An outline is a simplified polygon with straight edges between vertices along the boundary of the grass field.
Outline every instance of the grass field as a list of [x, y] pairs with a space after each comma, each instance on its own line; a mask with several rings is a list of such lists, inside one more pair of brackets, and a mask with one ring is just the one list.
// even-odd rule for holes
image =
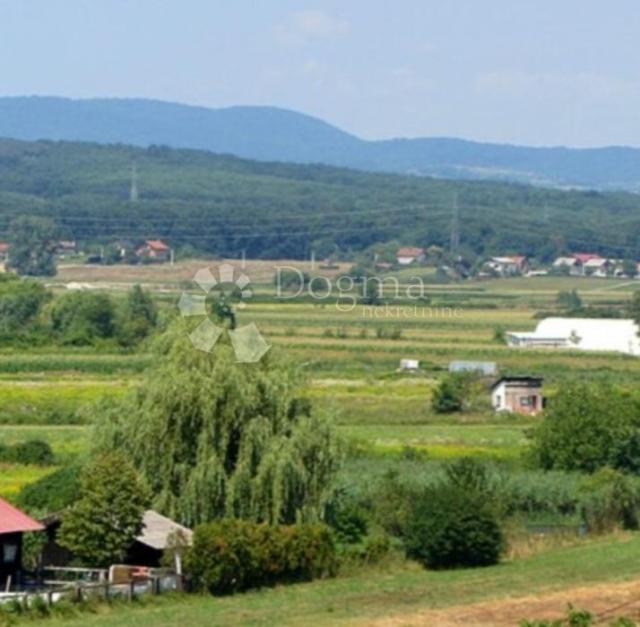
[[[578, 289], [585, 303], [622, 307], [637, 284], [611, 280], [556, 277], [499, 280], [447, 285], [428, 284], [425, 301], [372, 308], [358, 305], [347, 311], [338, 298], [317, 302], [310, 298], [275, 301], [272, 283], [274, 263], [254, 261], [249, 273], [259, 276], [255, 299], [239, 314], [239, 324], [255, 322], [269, 342], [302, 365], [309, 378], [304, 392], [320, 410], [333, 413], [340, 432], [350, 444], [350, 458], [343, 480], [360, 489], [390, 468], [425, 479], [445, 461], [468, 455], [489, 459], [513, 475], [513, 486], [524, 493], [548, 493], [551, 501], [563, 504], [577, 488], [577, 478], [527, 474], [522, 462], [528, 431], [540, 419], [496, 415], [489, 409], [488, 394], [470, 411], [457, 414], [435, 414], [430, 405], [431, 393], [452, 360], [495, 361], [503, 373], [530, 373], [545, 376], [546, 393], [552, 394], [570, 378], [609, 380], [629, 389], [637, 385], [640, 360], [622, 355], [558, 350], [514, 350], [495, 338], [498, 329], [529, 330], [536, 328], [538, 312], [555, 310], [558, 290]], [[473, 571], [429, 572], [400, 560], [344, 575], [334, 580], [278, 588], [224, 599], [198, 598], [163, 600], [143, 610], [105, 610], [104, 614], [82, 616], [84, 625], [333, 624], [355, 624], [483, 600], [538, 593], [575, 585], [640, 577], [640, 536], [621, 536], [589, 541], [508, 561], [496, 567]], [[100, 421], [100, 415], [86, 409], [98, 398], [123, 394], [140, 380], [144, 369], [152, 363], [151, 354], [46, 348], [0, 352], [0, 443], [12, 444], [32, 438], [50, 442], [59, 465], [70, 461], [88, 449], [90, 434], [88, 420]], [[105, 289], [123, 289], [137, 281], [150, 286], [166, 311], [173, 311], [180, 293], [201, 262], [123, 269], [116, 267], [63, 267], [55, 282], [89, 281]], [[55, 469], [4, 464], [0, 469], [0, 495], [14, 500], [22, 486]], [[412, 375], [397, 373], [400, 358], [420, 359], [421, 371]], [[552, 510], [543, 514], [558, 522]], [[575, 513], [566, 520], [575, 525]]]
[[[276, 265], [294, 265], [312, 273], [311, 266], [294, 262], [249, 261], [245, 270], [257, 282], [256, 291], [263, 295], [239, 313], [239, 323], [255, 322], [268, 341], [300, 363], [310, 376], [306, 392], [317, 407], [333, 413], [342, 433], [359, 447], [378, 455], [396, 455], [407, 446], [426, 453], [430, 459], [448, 459], [467, 454], [516, 461], [526, 442], [525, 432], [536, 420], [499, 417], [487, 409], [452, 416], [434, 414], [429, 404], [432, 390], [452, 359], [495, 360], [503, 372], [544, 375], [548, 393], [571, 377], [609, 379], [624, 385], [634, 385], [640, 370], [640, 360], [616, 354], [589, 354], [573, 351], [513, 350], [495, 339], [496, 329], [526, 330], [536, 328], [536, 312], [553, 310], [558, 290], [578, 289], [586, 303], [624, 304], [637, 284], [615, 280], [560, 277], [518, 278], [456, 284], [426, 286], [427, 301], [377, 307], [355, 306], [347, 310], [336, 294], [322, 302], [307, 298], [276, 301], [272, 280]], [[103, 353], [88, 349], [43, 349], [0, 351], [0, 438], [9, 443], [36, 437], [49, 440], [61, 461], [82, 451], [86, 441], [87, 429], [62, 427], [86, 421], [89, 414], [81, 410], [100, 397], [120, 395], [136, 382], [152, 360], [149, 354]], [[168, 266], [62, 266], [55, 282], [89, 281], [107, 288], [139, 282], [148, 283], [168, 311], [173, 311], [179, 294], [198, 268], [213, 262], [195, 261]], [[422, 369], [418, 375], [401, 375], [396, 372], [400, 358], [419, 358]], [[13, 494], [20, 481], [20, 469], [14, 468], [8, 490], [0, 486], [0, 494]], [[410, 281], [415, 269], [400, 271], [397, 279]], [[30, 481], [34, 470], [25, 469], [23, 482]], [[318, 272], [334, 276], [337, 270]]]
[[330, 580], [281, 587], [224, 598], [198, 597], [161, 600], [156, 604], [135, 611], [127, 607], [92, 615], [84, 615], [77, 620], [48, 621], [47, 626], [78, 625], [109, 627], [119, 625], [138, 626], [173, 627], [178, 624], [194, 626], [217, 625], [296, 625], [369, 624], [377, 620], [391, 624], [435, 624], [427, 618], [417, 619], [416, 613], [436, 608], [458, 607], [461, 614], [466, 605], [483, 600], [503, 601], [510, 597], [545, 594], [572, 586], [629, 580], [640, 577], [640, 536], [620, 536], [584, 542], [571, 546], [541, 552], [529, 557], [507, 561], [497, 566], [479, 569], [432, 572], [408, 563], [389, 563]]

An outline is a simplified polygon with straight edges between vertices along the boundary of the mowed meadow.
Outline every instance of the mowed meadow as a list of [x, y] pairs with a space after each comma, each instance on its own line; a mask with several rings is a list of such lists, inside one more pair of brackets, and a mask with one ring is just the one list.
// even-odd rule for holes
[[[398, 274], [399, 289], [385, 282], [385, 303], [377, 306], [354, 304], [352, 294], [336, 289], [336, 276], [344, 267], [323, 271], [332, 286], [322, 279], [300, 293], [276, 291], [273, 281], [276, 266], [293, 266], [308, 272], [311, 265], [289, 262], [247, 262], [245, 271], [253, 280], [253, 296], [239, 313], [239, 326], [253, 321], [268, 341], [300, 364], [309, 378], [304, 392], [319, 409], [332, 413], [349, 446], [349, 463], [378, 469], [392, 462], [414, 457], [428, 461], [446, 460], [469, 455], [486, 457], [518, 467], [527, 445], [526, 432], [538, 419], [496, 415], [490, 410], [488, 391], [473, 411], [456, 414], [435, 414], [430, 405], [432, 390], [452, 360], [496, 361], [502, 373], [543, 374], [549, 395], [569, 377], [609, 378], [623, 385], [631, 385], [640, 368], [640, 360], [616, 354], [587, 354], [574, 351], [516, 350], [506, 346], [500, 336], [503, 330], [533, 330], [540, 312], [554, 312], [558, 290], [577, 289], [586, 304], [623, 305], [636, 287], [636, 282], [560, 277], [517, 278], [441, 285], [434, 283], [430, 269], [404, 270]], [[136, 385], [153, 358], [147, 351], [131, 353], [85, 349], [39, 347], [35, 349], [8, 349], [0, 353], [0, 441], [6, 444], [37, 438], [49, 441], [60, 464], [86, 452], [91, 422], [101, 419], [95, 404], [100, 398], [123, 394]], [[198, 268], [217, 263], [192, 261], [172, 266], [108, 267], [63, 265], [49, 286], [61, 292], [70, 281], [85, 282], [87, 287], [117, 293], [138, 282], [152, 293], [167, 316], [177, 315], [177, 303], [182, 290], [198, 293], [190, 278]], [[23, 485], [54, 469], [3, 464], [0, 476], [0, 495], [13, 499]], [[398, 373], [399, 360], [405, 358], [420, 360], [419, 373]], [[406, 296], [417, 275], [425, 281], [424, 295], [417, 300]], [[240, 270], [240, 261], [231, 262]]]

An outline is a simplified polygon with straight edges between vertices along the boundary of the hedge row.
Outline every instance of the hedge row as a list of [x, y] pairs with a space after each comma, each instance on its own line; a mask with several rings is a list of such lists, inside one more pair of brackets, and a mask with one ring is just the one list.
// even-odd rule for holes
[[335, 574], [337, 567], [336, 550], [332, 533], [326, 525], [316, 524], [304, 524], [288, 526], [273, 526], [234, 519], [200, 525], [195, 529], [192, 546], [187, 556], [188, 570], [192, 577], [194, 590], [216, 594], [225, 594], [278, 583], [306, 581]]

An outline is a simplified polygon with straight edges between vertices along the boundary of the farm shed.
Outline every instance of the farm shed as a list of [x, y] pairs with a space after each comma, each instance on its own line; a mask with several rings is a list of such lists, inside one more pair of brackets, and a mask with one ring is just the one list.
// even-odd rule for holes
[[576, 350], [618, 352], [630, 355], [640, 355], [640, 339], [638, 335], [638, 327], [632, 319], [606, 319], [562, 318], [551, 317], [541, 321], [534, 332], [508, 332], [506, 336], [509, 346], [516, 347], [541, 347], [568, 348]]
[[449, 365], [448, 369], [450, 373], [463, 372], [473, 372], [481, 374], [484, 376], [493, 376], [497, 374], [498, 370], [497, 364], [494, 362], [468, 361], [452, 361]]
[[539, 377], [526, 376], [501, 377], [491, 388], [491, 399], [494, 410], [499, 412], [504, 411], [533, 415], [541, 411], [544, 405], [544, 398], [542, 392], [543, 379]]
[[[180, 532], [187, 543], [191, 543], [192, 530], [152, 510], [148, 510], [144, 512], [143, 523], [143, 529], [140, 535], [136, 538], [127, 552], [124, 562], [128, 564], [153, 567], [159, 566], [163, 552], [169, 544], [169, 539], [173, 532]], [[62, 514], [53, 514], [43, 519], [46, 528], [48, 541], [42, 551], [42, 561], [45, 566], [67, 566], [73, 561], [74, 557], [72, 553], [57, 543], [57, 534], [62, 522]]]
[[185, 541], [190, 545], [193, 534], [192, 530], [152, 510], [148, 510], [144, 513], [142, 533], [136, 539], [127, 554], [126, 563], [149, 566], [159, 566], [163, 552], [169, 545], [172, 534], [180, 533]]
[[9, 577], [13, 585], [19, 583], [21, 576], [22, 546], [24, 532], [42, 531], [44, 527], [38, 522], [0, 497], [0, 585], [4, 591]]

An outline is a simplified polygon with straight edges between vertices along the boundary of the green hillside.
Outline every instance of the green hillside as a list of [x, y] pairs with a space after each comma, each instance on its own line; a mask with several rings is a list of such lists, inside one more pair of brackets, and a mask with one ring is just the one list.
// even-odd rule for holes
[[[312, 248], [319, 255], [331, 254], [336, 247], [342, 251], [358, 251], [374, 243], [395, 240], [403, 244], [447, 244], [449, 240], [453, 201], [457, 197], [461, 228], [461, 250], [479, 254], [517, 252], [548, 259], [561, 250], [593, 250], [613, 256], [640, 255], [640, 196], [634, 194], [562, 191], [506, 183], [449, 181], [422, 177], [367, 173], [325, 166], [258, 162], [193, 150], [65, 142], [0, 140], [0, 232], [5, 233], [13, 216], [25, 214], [50, 214], [68, 237], [82, 241], [106, 243], [118, 238], [164, 237], [176, 247], [190, 245], [201, 251], [236, 256], [242, 249], [251, 257], [306, 257]], [[129, 198], [132, 163], [137, 164], [139, 199], [132, 203]]]

